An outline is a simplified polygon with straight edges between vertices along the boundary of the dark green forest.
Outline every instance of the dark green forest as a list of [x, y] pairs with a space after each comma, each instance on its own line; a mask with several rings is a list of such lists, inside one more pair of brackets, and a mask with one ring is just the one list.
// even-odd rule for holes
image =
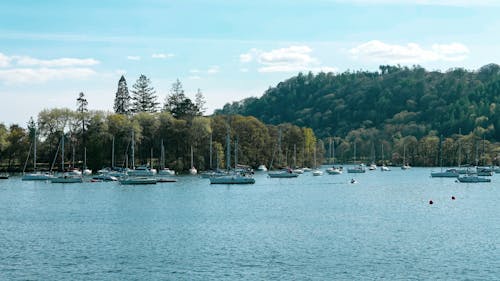
[[[388, 161], [394, 164], [401, 163], [401, 157], [405, 149], [407, 157], [413, 165], [433, 166], [438, 164], [439, 148], [443, 151], [443, 162], [447, 165], [468, 164], [491, 164], [496, 161], [497, 147], [496, 143], [500, 138], [500, 65], [488, 64], [475, 71], [458, 68], [451, 69], [445, 72], [429, 71], [419, 66], [408, 67], [384, 65], [379, 67], [379, 71], [348, 71], [339, 74], [327, 73], [311, 74], [299, 74], [268, 89], [261, 98], [252, 97], [226, 105], [215, 114], [241, 114], [245, 116], [254, 116], [265, 123], [276, 124], [289, 122], [298, 126], [306, 126], [312, 128], [315, 134], [327, 144], [333, 139], [332, 146], [338, 148], [334, 154], [344, 162], [352, 158], [352, 143], [357, 142], [358, 159], [381, 161]], [[326, 146], [326, 157], [333, 155]], [[443, 141], [439, 142], [442, 134]]]

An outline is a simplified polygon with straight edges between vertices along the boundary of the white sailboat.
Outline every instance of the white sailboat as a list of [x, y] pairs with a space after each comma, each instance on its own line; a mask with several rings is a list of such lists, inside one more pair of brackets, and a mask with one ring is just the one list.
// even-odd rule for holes
[[315, 168], [312, 172], [313, 176], [321, 176], [323, 175], [323, 171], [322, 171], [317, 167], [316, 158], [316, 145], [315, 143], [314, 152], [314, 164]]
[[[361, 164], [360, 164], [353, 167], [348, 168], [347, 171], [349, 173], [364, 173], [366, 172], [364, 166]], [[354, 152], [353, 157], [354, 165], [356, 162], [356, 142], [354, 142]]]
[[193, 154], [193, 146], [191, 146], [191, 167], [190, 165], [191, 169], [190, 167], [189, 172], [191, 175], [195, 175], [197, 174], [197, 170], [194, 165], [193, 158], [194, 157]]
[[235, 163], [233, 172], [230, 169], [230, 143], [229, 128], [226, 138], [226, 147], [227, 145], [226, 153], [227, 169], [227, 173], [222, 175], [215, 176], [209, 177], [210, 183], [213, 184], [254, 184], [255, 180], [253, 177], [251, 172], [246, 170], [241, 170], [237, 169], [238, 165], [237, 161], [238, 157], [237, 158], [238, 152], [238, 148], [237, 139], [235, 142]]
[[53, 177], [49, 180], [53, 183], [82, 183], [83, 181], [82, 175], [70, 172], [65, 172], [64, 157], [64, 143], [65, 137], [63, 132], [61, 139], [61, 168], [62, 174], [56, 177]]
[[37, 137], [36, 132], [37, 134], [36, 128], [34, 129], [33, 152], [33, 173], [24, 174], [24, 170], [23, 173], [22, 180], [25, 181], [29, 181], [48, 180], [50, 179], [54, 176], [49, 173], [37, 171], [37, 166], [36, 168], [37, 160], [37, 146], [36, 148], [37, 140], [36, 142]]
[[444, 178], [442, 177], [451, 178], [456, 178], [460, 175], [459, 174], [457, 169], [445, 169], [447, 170], [443, 171], [443, 166], [442, 147], [442, 135], [440, 139], [439, 149], [440, 167], [440, 171], [438, 172], [431, 172], [431, 177], [439, 177]]
[[406, 146], [404, 143], [404, 148], [403, 161], [403, 165], [401, 167], [402, 170], [407, 170], [411, 168], [411, 167], [406, 161]]
[[380, 168], [381, 171], [390, 171], [390, 170], [385, 164], [384, 154], [383, 150], [384, 152], [383, 147], [384, 147], [382, 142], [381, 146], [381, 150], [382, 162], [382, 166]]
[[156, 184], [157, 182], [156, 178], [152, 177], [155, 174], [146, 166], [135, 167], [135, 140], [134, 131], [132, 131], [132, 142], [131, 149], [132, 165], [132, 169], [127, 172], [128, 176], [120, 179], [119, 182], [123, 185], [135, 185], [152, 184]]

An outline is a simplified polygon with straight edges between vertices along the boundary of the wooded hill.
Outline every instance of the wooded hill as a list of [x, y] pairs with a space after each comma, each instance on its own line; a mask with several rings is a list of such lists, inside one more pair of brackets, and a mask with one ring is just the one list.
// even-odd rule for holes
[[[289, 123], [312, 128], [317, 136], [325, 141], [330, 137], [337, 137], [335, 144], [349, 147], [348, 143], [358, 142], [358, 154], [370, 158], [374, 149], [380, 156], [381, 145], [385, 142], [388, 155], [384, 155], [385, 159], [397, 161], [402, 153], [401, 149], [409, 139], [416, 141], [413, 146], [408, 145], [410, 156], [419, 165], [432, 165], [436, 163], [436, 157], [418, 160], [423, 151], [418, 147], [420, 142], [426, 138], [433, 137], [433, 143], [439, 142], [439, 135], [452, 139], [454, 147], [447, 156], [449, 165], [457, 163], [458, 135], [459, 131], [470, 139], [469, 151], [462, 154], [462, 158], [469, 157], [468, 162], [484, 157], [491, 161], [495, 158], [495, 146], [490, 143], [500, 140], [500, 65], [490, 64], [474, 71], [457, 68], [443, 72], [429, 71], [421, 67], [381, 66], [377, 72], [361, 71], [339, 73], [299, 74], [267, 90], [261, 98], [251, 98], [225, 105], [217, 114], [238, 114], [254, 116], [263, 122], [271, 124]], [[437, 155], [437, 145], [433, 144], [433, 150], [425, 153]], [[487, 157], [478, 154], [490, 154]]]

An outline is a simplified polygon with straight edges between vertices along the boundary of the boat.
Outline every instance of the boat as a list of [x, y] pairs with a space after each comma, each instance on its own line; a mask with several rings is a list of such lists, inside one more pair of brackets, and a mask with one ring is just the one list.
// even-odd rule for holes
[[315, 169], [315, 171], [314, 169], [312, 173], [313, 175], [314, 176], [321, 176], [323, 175], [323, 171], [319, 170], [320, 169]]
[[231, 174], [221, 176], [211, 177], [210, 179], [210, 183], [213, 184], [253, 184], [255, 183], [255, 179], [249, 174], [239, 173], [229, 173]]
[[304, 173], [304, 169], [300, 168], [296, 168], [292, 170], [293, 172], [299, 174], [303, 174]]
[[299, 176], [299, 174], [295, 173], [290, 169], [286, 169], [286, 170], [277, 171], [269, 172], [268, 175], [271, 178], [294, 178]]
[[[360, 164], [353, 167], [347, 168], [347, 172], [350, 173], [365, 173], [365, 169], [363, 164]], [[353, 158], [353, 162], [356, 163], [356, 142], [354, 142], [354, 149]]]
[[491, 182], [491, 180], [490, 178], [486, 178], [474, 175], [468, 175], [464, 176], [460, 176], [456, 179], [458, 179], [458, 182], [465, 183], [476, 183]]
[[411, 168], [411, 167], [406, 161], [406, 145], [404, 145], [403, 163], [403, 165], [401, 167], [402, 170], [407, 170]]
[[328, 174], [333, 175], [338, 175], [343, 173], [343, 167], [337, 167], [333, 166], [328, 168], [327, 167], [326, 171]]
[[153, 176], [156, 174], [156, 170], [152, 169], [151, 169], [146, 165], [142, 165], [140, 166], [139, 166], [134, 169], [128, 170], [127, 173], [129, 176], [144, 177]]
[[349, 173], [365, 173], [366, 171], [363, 165], [359, 164], [361, 165], [357, 165], [353, 167], [348, 168], [347, 171]]
[[[54, 176], [51, 174], [46, 172], [42, 172], [38, 171], [36, 166], [37, 162], [37, 152], [36, 147], [37, 141], [36, 143], [37, 136], [37, 132], [35, 127], [34, 131], [33, 150], [33, 173], [31, 173], [25, 174], [23, 169], [23, 175], [21, 179], [24, 181], [38, 181], [49, 180]], [[28, 160], [29, 160], [29, 156], [26, 161], [25, 166], [25, 168]]]
[[356, 184], [359, 182], [355, 179], [353, 177], [350, 181], [350, 184]]
[[170, 169], [167, 167], [165, 167], [165, 151], [163, 139], [162, 138], [161, 142], [160, 165], [160, 166], [157, 173], [160, 176], [173, 176], [175, 175], [175, 171]]
[[156, 179], [158, 184], [159, 183], [164, 183], [177, 182], [177, 179], [169, 177], [158, 177]]
[[453, 169], [453, 168], [451, 169], [447, 169], [444, 171], [441, 170], [440, 172], [431, 172], [431, 177], [440, 177], [455, 178], [459, 177], [459, 173], [457, 169]]
[[1, 173], [0, 175], [0, 179], [9, 179], [9, 174], [7, 173]]
[[92, 180], [99, 181], [105, 181], [103, 182], [112, 181], [118, 181], [118, 178], [114, 176], [107, 174], [99, 174], [92, 177]]
[[254, 184], [255, 180], [253, 177], [253, 171], [249, 166], [238, 165], [237, 161], [238, 157], [238, 145], [237, 140], [235, 141], [234, 152], [235, 161], [234, 170], [230, 171], [230, 158], [231, 160], [230, 151], [230, 144], [229, 127], [226, 137], [226, 154], [227, 172], [224, 174], [220, 174], [220, 173], [216, 176], [209, 177], [210, 184]]
[[369, 168], [368, 168], [370, 171], [377, 170], [377, 167], [375, 163], [371, 163], [373, 164], [370, 164]]
[[162, 168], [164, 169], [159, 169], [157, 173], [157, 175], [168, 176], [173, 176], [175, 175], [175, 171], [173, 170], [168, 169], [170, 168]]
[[267, 172], [266, 171], [268, 170], [266, 166], [262, 164], [258, 166], [257, 171]]
[[448, 169], [444, 171], [443, 170], [443, 166], [442, 147], [442, 135], [441, 138], [439, 148], [439, 154], [441, 171], [439, 172], [431, 172], [431, 177], [438, 177], [457, 178], [459, 175], [459, 173], [457, 169]]
[[75, 175], [70, 173], [63, 173], [62, 175], [55, 177], [53, 177], [49, 180], [53, 183], [82, 183], [83, 181], [83, 180], [82, 176]]
[[125, 185], [129, 185], [152, 184], [157, 184], [157, 179], [153, 177], [156, 173], [156, 170], [150, 169], [147, 165], [142, 165], [136, 168], [135, 165], [135, 142], [134, 131], [132, 131], [131, 136], [131, 151], [132, 169], [127, 171], [127, 176], [123, 177], [119, 179], [120, 184]]
[[[50, 178], [51, 183], [82, 183], [83, 179], [81, 173], [74, 173], [76, 172], [69, 170], [71, 171], [64, 172], [60, 175], [59, 176]], [[65, 147], [64, 142], [65, 139], [64, 132], [61, 137], [61, 171], [65, 171], [64, 160], [64, 145]]]
[[197, 173], [197, 169], [194, 167], [193, 160], [193, 148], [191, 145], [191, 168], [189, 170], [189, 174], [194, 175], [198, 174]]
[[119, 183], [123, 185], [144, 185], [155, 184], [157, 183], [157, 179], [156, 178], [148, 177], [142, 177], [132, 176], [134, 177], [129, 177], [123, 178], [119, 180]]
[[488, 167], [476, 167], [476, 174], [479, 176], [493, 176], [493, 169]]
[[381, 146], [381, 150], [382, 162], [382, 167], [381, 165], [380, 169], [382, 172], [386, 171], [390, 171], [389, 166], [388, 168], [385, 164], [384, 153], [384, 149], [383, 149], [384, 147], [382, 142]]

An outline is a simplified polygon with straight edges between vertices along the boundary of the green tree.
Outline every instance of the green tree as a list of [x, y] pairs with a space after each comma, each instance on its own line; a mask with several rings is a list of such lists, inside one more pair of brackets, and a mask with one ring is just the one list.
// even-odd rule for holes
[[131, 99], [128, 89], [127, 85], [126, 80], [123, 75], [122, 75], [120, 79], [119, 79], [117, 91], [115, 94], [114, 109], [115, 113], [128, 115], [131, 111], [130, 105]]
[[157, 101], [157, 96], [155, 95], [156, 91], [154, 89], [151, 85], [151, 80], [141, 73], [141, 75], [133, 86], [132, 95], [132, 112], [136, 113], [141, 112], [147, 112], [151, 113], [156, 112], [159, 104]]

